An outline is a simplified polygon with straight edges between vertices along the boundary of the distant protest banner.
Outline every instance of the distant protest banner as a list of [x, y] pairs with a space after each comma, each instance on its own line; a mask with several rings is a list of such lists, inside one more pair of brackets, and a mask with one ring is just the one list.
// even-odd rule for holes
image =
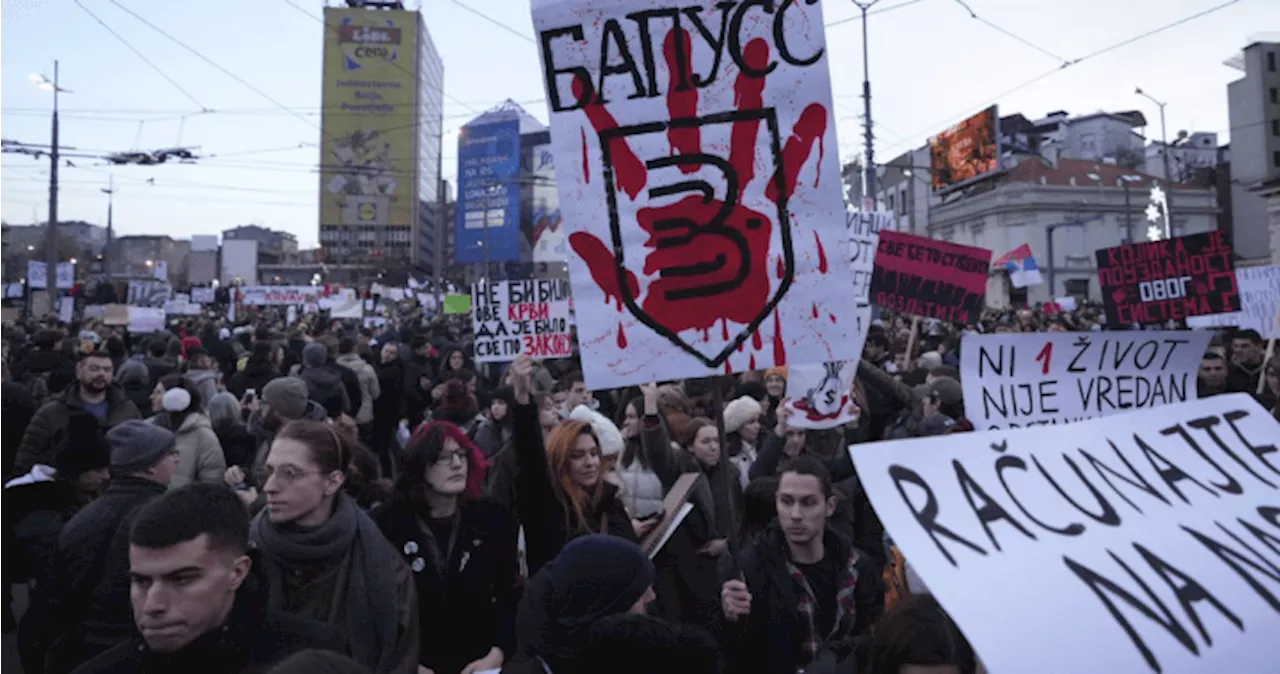
[[475, 337], [475, 359], [477, 363], [511, 361], [523, 354], [539, 359], [571, 357], [573, 352], [572, 322], [569, 309], [569, 284], [567, 280], [547, 279], [541, 280], [507, 281], [473, 285], [471, 303]]
[[890, 231], [880, 231], [870, 289], [872, 303], [880, 307], [926, 318], [933, 318], [955, 323], [972, 324], [977, 321], [983, 308], [989, 267], [992, 254], [989, 250]]
[[1212, 335], [1206, 332], [1182, 331], [1145, 331], [1141, 332], [1040, 333], [965, 335], [961, 343], [961, 374], [966, 416], [978, 430], [1067, 423], [1134, 410], [1196, 399], [1196, 379], [1200, 362]]
[[850, 447], [858, 477], [887, 533], [992, 672], [1051, 674], [1277, 672], [1277, 637], [1280, 633], [1280, 453], [1280, 424], [1247, 394], [1231, 394], [1076, 423], [1069, 430], [1050, 427], [964, 433]]
[[848, 234], [850, 265], [853, 276], [853, 296], [857, 302], [865, 303], [869, 301], [870, 288], [880, 231], [895, 231], [895, 216], [893, 212], [877, 211], [850, 211], [846, 217], [846, 227]]
[[317, 286], [243, 286], [239, 288], [241, 301], [245, 305], [299, 305], [316, 301], [318, 294]]
[[846, 259], [841, 176], [821, 4], [787, 2], [752, 5], [701, 2], [673, 5], [665, 0], [532, 0], [532, 17], [541, 56], [557, 184], [570, 253], [567, 260], [573, 287], [585, 378], [590, 389], [605, 389], [656, 381], [702, 377], [790, 364], [859, 358], [854, 337], [862, 328], [847, 294], [854, 283]]
[[1203, 316], [1192, 316], [1187, 318], [1187, 325], [1194, 328], [1231, 327], [1256, 330], [1264, 339], [1269, 338], [1278, 307], [1280, 307], [1280, 265], [1238, 268], [1235, 272], [1241, 303], [1241, 311]]
[[1241, 307], [1234, 266], [1232, 247], [1228, 231], [1215, 230], [1171, 239], [1130, 244], [1096, 251], [1096, 256], [1100, 285], [1109, 327], [1137, 324], [1142, 325], [1184, 320], [1192, 316], [1240, 311]]

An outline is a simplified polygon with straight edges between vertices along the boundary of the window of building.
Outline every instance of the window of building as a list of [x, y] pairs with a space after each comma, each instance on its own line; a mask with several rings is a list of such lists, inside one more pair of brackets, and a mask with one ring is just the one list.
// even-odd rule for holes
[[1271, 119], [1271, 125], [1272, 135], [1275, 136], [1280, 137], [1280, 119]]
[[887, 195], [887, 204], [889, 212], [895, 211], [895, 194], [891, 193]]
[[1280, 151], [1274, 151], [1273, 154], [1273, 167], [1280, 168]]
[[1267, 52], [1267, 67], [1270, 72], [1276, 72], [1276, 59], [1274, 50]]
[[1275, 87], [1269, 88], [1269, 97], [1272, 104], [1280, 103], [1280, 91]]

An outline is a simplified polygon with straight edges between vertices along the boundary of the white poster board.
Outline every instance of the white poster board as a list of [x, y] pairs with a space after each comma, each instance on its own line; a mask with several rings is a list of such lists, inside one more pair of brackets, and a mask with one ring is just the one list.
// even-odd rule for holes
[[1260, 267], [1239, 267], [1235, 270], [1237, 284], [1241, 299], [1241, 311], [1229, 313], [1187, 317], [1187, 326], [1195, 328], [1207, 328], [1231, 326], [1255, 330], [1265, 339], [1269, 338], [1280, 301], [1280, 264]]
[[128, 306], [128, 316], [127, 331], [134, 333], [142, 333], [163, 331], [165, 327], [165, 312], [163, 308], [150, 307]]
[[868, 303], [869, 289], [880, 230], [896, 230], [894, 213], [882, 211], [850, 211], [846, 215], [846, 225], [850, 266], [853, 276], [853, 297], [860, 303]]
[[569, 282], [562, 279], [534, 279], [519, 281], [506, 281], [477, 284], [472, 288], [472, 315], [475, 337], [475, 359], [476, 363], [513, 361], [518, 355], [529, 355], [536, 359], [571, 357], [573, 349], [572, 322], [569, 309]]
[[[47, 289], [47, 263], [43, 261], [28, 260], [28, 286], [33, 289]], [[74, 287], [75, 265], [68, 263], [57, 263], [55, 271], [55, 278], [56, 288], [60, 290], [67, 290]]]
[[190, 298], [193, 303], [204, 305], [205, 304], [211, 304], [215, 302], [216, 292], [214, 288], [208, 287], [196, 287], [191, 289]]
[[355, 319], [362, 318], [364, 314], [364, 304], [354, 288], [342, 288], [335, 294], [331, 294], [328, 299], [330, 315], [331, 318], [351, 318]]
[[1198, 367], [1212, 335], [1202, 331], [1144, 331], [1134, 332], [966, 334], [961, 341], [961, 378], [966, 416], [977, 430], [1069, 423], [1102, 416], [1195, 399]]
[[1277, 672], [1280, 629], [1280, 459], [1280, 425], [1247, 394], [1231, 394], [1074, 424], [1070, 433], [1047, 427], [969, 433], [851, 446], [858, 477], [887, 531], [924, 583], [959, 626], [992, 674]]
[[296, 305], [315, 301], [318, 293], [316, 286], [244, 286], [240, 287], [241, 301], [244, 305]]
[[838, 361], [814, 365], [789, 366], [786, 386], [787, 406], [791, 413], [787, 420], [789, 425], [798, 428], [821, 430], [838, 427], [853, 420], [858, 414], [851, 401], [853, 383], [857, 373], [857, 361]]
[[70, 323], [74, 317], [75, 301], [75, 297], [62, 297], [59, 301], [58, 312], [59, 310], [59, 320], [64, 323]]
[[[636, 12], [679, 12], [661, 0], [533, 0], [531, 9], [545, 76], [556, 179], [570, 251], [568, 258], [586, 381], [592, 389], [761, 369], [775, 365], [855, 359], [859, 325], [847, 293], [853, 281], [845, 257], [844, 209], [821, 4], [791, 3], [743, 14], [743, 5], [696, 3], [685, 9], [680, 22], [633, 20]], [[729, 39], [741, 48], [738, 60], [725, 55]], [[733, 35], [697, 27], [731, 25]], [[823, 320], [811, 320], [815, 306]]]

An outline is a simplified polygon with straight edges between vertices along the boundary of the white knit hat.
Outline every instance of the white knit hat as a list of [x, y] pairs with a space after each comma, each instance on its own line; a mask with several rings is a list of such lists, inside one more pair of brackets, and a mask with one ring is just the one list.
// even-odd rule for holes
[[747, 396], [743, 396], [726, 404], [723, 411], [724, 426], [726, 434], [737, 432], [753, 418], [761, 413], [761, 407], [759, 402]]
[[601, 456], [606, 457], [621, 453], [624, 446], [624, 439], [615, 424], [606, 417], [584, 405], [579, 405], [570, 414], [570, 419], [589, 423], [599, 444]]

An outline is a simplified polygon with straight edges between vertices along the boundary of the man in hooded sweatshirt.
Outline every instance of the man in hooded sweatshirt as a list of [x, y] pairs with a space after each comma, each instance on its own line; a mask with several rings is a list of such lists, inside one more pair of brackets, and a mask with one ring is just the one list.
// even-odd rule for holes
[[517, 650], [501, 669], [502, 674], [589, 674], [581, 658], [587, 646], [589, 629], [597, 621], [608, 616], [623, 613], [645, 614], [654, 598], [655, 570], [647, 555], [635, 544], [617, 537], [604, 535], [585, 535], [567, 544], [556, 558], [546, 565], [530, 580], [517, 612], [516, 623]]

